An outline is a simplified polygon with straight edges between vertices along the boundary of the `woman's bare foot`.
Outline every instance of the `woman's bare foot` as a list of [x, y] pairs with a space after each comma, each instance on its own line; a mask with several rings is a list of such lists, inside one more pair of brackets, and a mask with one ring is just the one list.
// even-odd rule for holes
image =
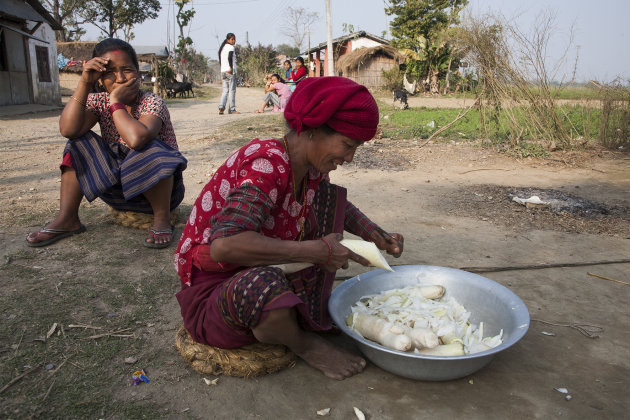
[[302, 359], [311, 366], [323, 372], [327, 377], [338, 380], [342, 380], [362, 372], [366, 365], [366, 361], [362, 358], [335, 346], [323, 338], [313, 333], [305, 333], [308, 338], [304, 344], [304, 351], [295, 351], [297, 349], [292, 349]]
[[292, 308], [281, 308], [267, 312], [266, 316], [252, 331], [257, 340], [264, 343], [277, 344], [283, 344], [311, 366], [323, 372], [326, 376], [334, 379], [341, 380], [362, 372], [366, 365], [366, 361], [362, 358], [335, 346], [315, 333], [302, 330], [298, 325], [296, 319], [296, 311]]

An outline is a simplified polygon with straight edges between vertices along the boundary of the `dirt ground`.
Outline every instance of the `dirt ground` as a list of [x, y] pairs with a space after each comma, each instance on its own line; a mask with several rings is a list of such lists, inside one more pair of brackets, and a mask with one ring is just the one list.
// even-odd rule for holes
[[[565, 267], [488, 272], [485, 276], [510, 288], [527, 304], [532, 320], [528, 333], [517, 345], [497, 355], [487, 367], [465, 378], [446, 382], [421, 382], [395, 376], [369, 363], [364, 373], [340, 382], [330, 380], [301, 361], [279, 373], [251, 379], [220, 376], [216, 385], [208, 387], [202, 378], [216, 378], [194, 372], [181, 358], [173, 343], [181, 319], [174, 295], [180, 286], [171, 264], [173, 249], [149, 250], [140, 245], [147, 232], [114, 225], [103, 202], [82, 203], [81, 216], [89, 232], [41, 249], [26, 248], [24, 236], [54, 216], [58, 207], [59, 162], [65, 141], [58, 134], [59, 110], [0, 117], [0, 241], [0, 320], [0, 378], [0, 407], [1, 418], [52, 417], [82, 417], [86, 409], [91, 418], [160, 417], [168, 418], [285, 419], [318, 418], [316, 411], [330, 407], [330, 419], [354, 419], [352, 406], [360, 408], [368, 419], [439, 418], [501, 419], [506, 418], [626, 418], [630, 409], [629, 387], [630, 383], [629, 286], [592, 276], [588, 273], [630, 283], [630, 263], [607, 263], [630, 258], [630, 156], [601, 150], [555, 154], [549, 159], [516, 159], [470, 143], [377, 139], [361, 147], [354, 162], [331, 173], [332, 181], [349, 188], [349, 199], [386, 230], [405, 234], [405, 251], [400, 259], [387, 258], [392, 265], [432, 265], [452, 267], [498, 267], [557, 264]], [[237, 89], [237, 107], [241, 115], [217, 115], [217, 98], [184, 100], [168, 104], [180, 147], [190, 164], [184, 175], [187, 191], [182, 207], [183, 221], [212, 170], [217, 168], [239, 145], [254, 137], [280, 136], [281, 116], [253, 114], [262, 96], [260, 89]], [[556, 208], [527, 208], [512, 201], [512, 196], [551, 196], [580, 205]], [[70, 328], [70, 324], [89, 325], [134, 336], [90, 339], [84, 329]], [[458, 106], [457, 100], [410, 98], [410, 106]], [[131, 371], [145, 367], [152, 382], [135, 387], [128, 385]], [[587, 324], [602, 327], [598, 338], [589, 338], [570, 326]], [[48, 362], [55, 364], [51, 371], [38, 370], [10, 383], [30, 366]], [[111, 352], [100, 365], [90, 365], [88, 355], [107, 350]], [[359, 352], [348, 337], [331, 335], [332, 340], [353, 351]], [[367, 271], [354, 264], [337, 276], [341, 279]], [[45, 337], [54, 321], [66, 327]], [[553, 388], [568, 388], [570, 400]], [[570, 266], [577, 263], [594, 263], [587, 266]], [[129, 356], [137, 361], [125, 365]]]

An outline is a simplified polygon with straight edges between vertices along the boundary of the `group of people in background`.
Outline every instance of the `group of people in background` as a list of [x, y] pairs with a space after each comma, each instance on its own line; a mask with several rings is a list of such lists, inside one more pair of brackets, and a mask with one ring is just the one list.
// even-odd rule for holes
[[273, 112], [284, 112], [287, 103], [298, 83], [308, 76], [302, 57], [296, 57], [295, 68], [292, 67], [290, 59], [285, 60], [283, 64], [285, 71], [285, 77], [284, 79], [277, 73], [266, 75], [265, 95], [260, 106], [255, 112], [263, 114], [266, 107], [273, 107]]
[[[302, 56], [295, 59], [295, 67], [293, 67], [290, 60], [285, 60], [283, 64], [285, 70], [284, 74], [284, 78], [276, 73], [266, 75], [265, 94], [262, 105], [254, 112], [259, 113], [263, 113], [266, 107], [273, 107], [273, 112], [283, 112], [288, 101], [297, 84], [306, 78], [308, 75]], [[220, 101], [218, 107], [220, 116], [224, 114], [227, 106], [227, 110], [228, 114], [237, 114], [235, 97], [236, 89], [236, 51], [234, 46], [236, 42], [236, 36], [232, 33], [228, 33], [221, 45], [218, 51], [222, 84], [222, 92]]]

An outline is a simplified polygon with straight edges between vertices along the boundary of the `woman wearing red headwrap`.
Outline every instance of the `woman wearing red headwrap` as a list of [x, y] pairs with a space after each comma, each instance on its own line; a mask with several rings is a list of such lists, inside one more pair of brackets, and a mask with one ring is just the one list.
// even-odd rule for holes
[[[403, 252], [403, 236], [396, 233], [388, 234], [371, 221], [346, 199], [346, 190], [329, 183], [328, 173], [346, 162], [351, 162], [357, 147], [374, 136], [380, 118], [375, 100], [365, 87], [343, 77], [306, 78], [292, 95], [284, 114], [291, 129], [283, 139], [255, 139], [234, 153], [215, 173], [195, 202], [175, 254], [175, 265], [182, 282], [182, 289], [177, 295], [185, 327], [195, 341], [223, 348], [235, 348], [258, 341], [285, 345], [309, 364], [331, 378], [343, 379], [362, 371], [365, 365], [363, 358], [336, 347], [316, 333], [332, 329], [327, 307], [336, 270], [347, 267], [349, 259], [367, 266], [368, 261], [339, 244], [345, 229], [397, 257]], [[271, 265], [296, 262], [309, 263], [315, 265], [289, 275]]]

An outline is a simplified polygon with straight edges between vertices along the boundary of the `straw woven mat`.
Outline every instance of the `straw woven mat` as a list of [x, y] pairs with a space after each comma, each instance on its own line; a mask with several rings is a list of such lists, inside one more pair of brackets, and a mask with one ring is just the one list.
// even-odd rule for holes
[[[127, 227], [135, 228], [145, 230], [152, 228], [153, 214], [149, 214], [127, 211], [120, 211], [110, 207], [110, 213], [114, 219], [114, 223]], [[179, 222], [180, 216], [179, 208], [175, 208], [171, 213], [171, 225], [175, 225]]]
[[224, 374], [229, 376], [244, 377], [253, 377], [276, 372], [283, 368], [294, 364], [296, 358], [295, 354], [282, 345], [274, 345], [259, 343], [250, 344], [236, 349], [223, 349], [195, 342], [182, 324], [176, 334], [175, 343], [177, 348], [183, 357], [197, 372], [217, 375]]

